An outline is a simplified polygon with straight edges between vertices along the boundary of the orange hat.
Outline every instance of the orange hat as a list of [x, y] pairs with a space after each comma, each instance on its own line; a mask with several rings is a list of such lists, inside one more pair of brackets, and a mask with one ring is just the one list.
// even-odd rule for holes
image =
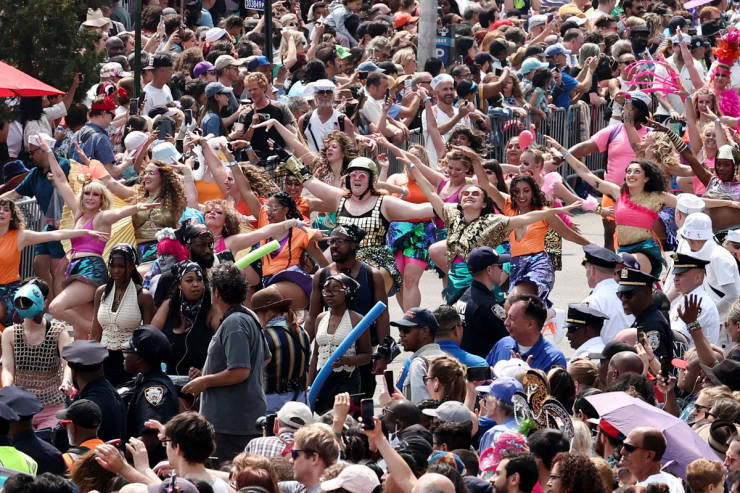
[[395, 28], [399, 28], [404, 26], [410, 23], [414, 23], [418, 21], [419, 17], [413, 16], [405, 12], [402, 12], [397, 14], [394, 20], [394, 24]]

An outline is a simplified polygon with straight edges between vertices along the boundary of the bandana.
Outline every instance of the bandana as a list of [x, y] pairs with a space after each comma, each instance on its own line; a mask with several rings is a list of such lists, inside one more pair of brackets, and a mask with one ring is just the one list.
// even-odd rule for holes
[[454, 80], [453, 77], [448, 74], [440, 74], [435, 77], [432, 80], [430, 84], [432, 88], [432, 89], [437, 90], [436, 89], [441, 83], [446, 82], [450, 82], [454, 84]]
[[117, 107], [111, 95], [106, 95], [102, 102], [92, 104], [91, 108], [92, 110], [107, 111], [115, 111]]
[[324, 287], [331, 281], [335, 281], [339, 283], [342, 289], [349, 298], [353, 298], [357, 291], [360, 285], [356, 280], [349, 276], [345, 274], [338, 274], [327, 277], [324, 283]]
[[339, 233], [346, 235], [352, 242], [359, 243], [363, 240], [367, 233], [364, 230], [353, 224], [348, 225], [339, 225], [335, 227], [333, 231]]
[[[184, 321], [186, 330], [192, 328], [200, 312], [205, 293], [205, 290], [202, 295], [196, 300], [190, 301], [181, 296], [180, 310]], [[203, 280], [203, 273], [201, 267], [196, 263], [190, 260], [185, 260], [176, 264], [171, 268], [179, 283], [185, 275], [191, 272], [195, 272], [199, 279]]]
[[176, 278], [179, 283], [185, 275], [191, 272], [195, 272], [199, 279], [203, 280], [203, 273], [200, 265], [190, 260], [184, 260], [173, 266], [172, 271]]

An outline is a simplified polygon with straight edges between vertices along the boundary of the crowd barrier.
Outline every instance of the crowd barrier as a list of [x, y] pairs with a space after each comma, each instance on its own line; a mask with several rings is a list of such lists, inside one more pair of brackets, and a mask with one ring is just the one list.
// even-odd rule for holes
[[[593, 134], [607, 125], [608, 121], [604, 116], [603, 107], [594, 107], [583, 104], [575, 104], [566, 109], [559, 108], [553, 111], [550, 118], [540, 124], [535, 130], [537, 143], [545, 144], [544, 135], [552, 137], [566, 147], [570, 147], [589, 138]], [[496, 159], [500, 162], [505, 162], [505, 145], [510, 139], [529, 127], [531, 122], [528, 118], [520, 118], [493, 112], [489, 115], [491, 119], [491, 131], [488, 137], [488, 149], [486, 157]], [[43, 216], [34, 198], [17, 203], [26, 217], [26, 227], [31, 230], [41, 231]], [[22, 278], [33, 275], [33, 247], [27, 247], [22, 251], [20, 273]], [[606, 169], [606, 153], [598, 153], [587, 156], [585, 163], [593, 171], [600, 171]], [[404, 171], [404, 165], [388, 150], [381, 148], [377, 152], [386, 152], [390, 163], [388, 175]], [[421, 129], [411, 130], [408, 140], [398, 147], [406, 149], [415, 144], [424, 145]], [[575, 178], [572, 169], [564, 162], [560, 171], [566, 181], [571, 181]]]

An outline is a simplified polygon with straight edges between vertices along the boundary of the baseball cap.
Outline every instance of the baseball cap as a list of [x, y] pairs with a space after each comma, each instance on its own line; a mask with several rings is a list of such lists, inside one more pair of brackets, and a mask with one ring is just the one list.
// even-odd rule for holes
[[215, 61], [214, 66], [216, 70], [222, 70], [229, 66], [239, 66], [243, 65], [246, 61], [246, 59], [237, 59], [230, 55], [220, 55]]
[[255, 57], [248, 62], [247, 67], [249, 71], [253, 70], [258, 67], [263, 66], [267, 66], [271, 65], [271, 63], [266, 56], [261, 55]]
[[322, 482], [320, 486], [323, 491], [330, 491], [340, 489], [344, 489], [351, 493], [372, 493], [380, 484], [377, 474], [371, 469], [364, 465], [352, 464], [345, 467], [335, 478]]
[[523, 386], [519, 381], [512, 377], [507, 377], [496, 378], [490, 385], [485, 385], [476, 387], [476, 391], [486, 393], [509, 405], [513, 405], [512, 397], [516, 391], [523, 391]]
[[98, 404], [90, 400], [85, 399], [81, 399], [75, 401], [68, 407], [57, 412], [55, 416], [61, 420], [69, 420], [76, 425], [85, 428], [93, 429], [100, 425], [102, 421], [102, 412]]
[[674, 15], [670, 20], [668, 26], [669, 31], [671, 34], [675, 33], [676, 29], [680, 27], [683, 27], [689, 24], [687, 20], [682, 16]]
[[390, 322], [390, 325], [398, 327], [406, 327], [410, 328], [417, 327], [429, 327], [430, 331], [434, 333], [438, 330], [439, 326], [437, 321], [433, 314], [430, 310], [419, 307], [408, 309], [400, 320]]
[[726, 144], [719, 147], [716, 159], [722, 159], [736, 161], [736, 155], [737, 151], [735, 147], [731, 145]]
[[690, 214], [696, 212], [701, 212], [704, 210], [705, 204], [703, 200], [694, 194], [690, 193], [680, 193], [676, 198], [677, 204], [675, 209], [685, 214]]
[[177, 161], [180, 159], [181, 155], [174, 145], [170, 142], [161, 142], [152, 148], [152, 159], [161, 161], [168, 164], [171, 164], [173, 160]]
[[172, 348], [169, 341], [162, 331], [151, 325], [143, 325], [134, 331], [131, 339], [122, 345], [122, 349], [132, 351], [147, 362], [153, 363], [157, 363], [169, 360]]
[[173, 63], [172, 59], [170, 55], [165, 53], [159, 53], [148, 58], [146, 69], [154, 69], [166, 67], [172, 67]]
[[214, 65], [207, 61], [202, 61], [197, 63], [193, 69], [193, 78], [197, 78], [209, 71], [215, 70]]
[[528, 25], [530, 29], [537, 26], [542, 25], [546, 23], [548, 18], [547, 15], [543, 14], [537, 14], [529, 17], [529, 20]]
[[462, 403], [458, 401], [445, 401], [435, 409], [425, 409], [421, 412], [426, 415], [436, 417], [443, 422], [453, 422], [462, 423], [472, 421], [470, 410]]
[[220, 39], [226, 35], [227, 31], [222, 28], [214, 27], [207, 30], [204, 38], [207, 43], [212, 43]]
[[148, 138], [146, 134], [140, 131], [132, 131], [127, 134], [124, 140], [124, 148], [130, 153], [132, 157], [147, 140]]
[[218, 94], [228, 94], [233, 92], [233, 88], [224, 86], [221, 82], [211, 82], [207, 84], [205, 90], [205, 94], [208, 99]]
[[678, 234], [682, 237], [688, 240], [709, 240], [713, 238], [712, 222], [710, 217], [706, 213], [698, 212], [687, 215], [683, 226], [678, 230]]
[[396, 14], [394, 21], [394, 28], [400, 28], [410, 23], [414, 23], [418, 21], [419, 17], [411, 16], [409, 13], [403, 12]]
[[512, 359], [498, 361], [493, 367], [493, 373], [495, 378], [511, 377], [513, 378], [521, 372], [525, 372], [532, 368], [523, 360], [518, 358], [510, 358]]
[[571, 16], [585, 17], [585, 13], [580, 9], [573, 3], [570, 3], [563, 5], [558, 9], [557, 13], [558, 17], [567, 18]]
[[562, 44], [558, 43], [546, 47], [545, 51], [545, 55], [548, 57], [553, 57], [559, 54], [564, 54], [566, 55], [571, 54], [571, 50], [566, 49]]
[[699, 35], [695, 35], [693, 36], [692, 36], [688, 46], [690, 50], [691, 49], [696, 49], [705, 46], [704, 41], [705, 41], [703, 36]]
[[282, 423], [290, 426], [294, 428], [298, 428], [302, 426], [310, 424], [314, 422], [313, 413], [307, 405], [303, 403], [295, 401], [287, 401], [280, 409], [277, 414], [277, 419]]
[[727, 234], [727, 241], [734, 243], [740, 243], [740, 229], [736, 229], [729, 231]]
[[384, 70], [378, 67], [374, 62], [370, 61], [366, 61], [357, 66], [357, 71], [360, 72], [384, 72]]
[[466, 263], [472, 275], [492, 265], [501, 265], [510, 261], [511, 256], [507, 254], [499, 254], [489, 246], [481, 246], [473, 249], [469, 254]]
[[101, 79], [109, 77], [125, 77], [130, 75], [130, 73], [126, 73], [123, 69], [122, 64], [115, 62], [110, 62], [102, 65], [99, 74], [99, 76]]
[[33, 134], [28, 137], [28, 144], [33, 146], [40, 147], [39, 137], [45, 141], [52, 149], [56, 143], [55, 139], [47, 134], [42, 132], [38, 134]]
[[542, 62], [538, 59], [534, 57], [531, 57], [524, 60], [521, 65], [520, 70], [521, 75], [525, 75], [539, 68], [544, 68], [548, 67], [548, 63]]

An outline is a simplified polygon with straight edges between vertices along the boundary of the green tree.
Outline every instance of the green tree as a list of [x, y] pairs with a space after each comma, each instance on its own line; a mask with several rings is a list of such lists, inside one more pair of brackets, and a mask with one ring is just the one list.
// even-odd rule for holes
[[88, 30], [80, 30], [80, 18], [84, 18], [87, 7], [96, 8], [105, 0], [89, 0], [82, 2], [71, 0], [3, 0], [0, 12], [0, 59], [34, 77], [61, 90], [66, 91], [72, 82], [74, 74], [78, 72], [85, 74], [85, 82], [77, 92], [76, 99], [81, 99], [88, 88], [98, 80], [98, 64], [103, 60], [103, 54], [97, 53], [92, 49], [96, 35]]

